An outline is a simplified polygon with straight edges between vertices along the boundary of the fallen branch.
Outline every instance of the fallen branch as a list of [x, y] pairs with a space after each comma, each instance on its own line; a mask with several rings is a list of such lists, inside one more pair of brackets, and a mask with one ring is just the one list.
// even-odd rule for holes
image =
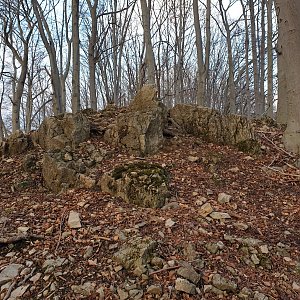
[[45, 237], [41, 235], [29, 234], [19, 234], [17, 235], [6, 237], [0, 237], [0, 244], [8, 244], [15, 243], [21, 241], [26, 241], [31, 240], [42, 239]]
[[174, 270], [179, 268], [183, 266], [179, 265], [178, 265], [176, 266], [170, 267], [162, 269], [149, 273], [149, 277], [150, 276], [166, 271]]
[[62, 232], [63, 226], [65, 220], [66, 214], [66, 208], [64, 208], [63, 212], [62, 212], [60, 224], [59, 231], [59, 236], [57, 244], [55, 249], [55, 253], [56, 253], [59, 247], [61, 240], [62, 236]]

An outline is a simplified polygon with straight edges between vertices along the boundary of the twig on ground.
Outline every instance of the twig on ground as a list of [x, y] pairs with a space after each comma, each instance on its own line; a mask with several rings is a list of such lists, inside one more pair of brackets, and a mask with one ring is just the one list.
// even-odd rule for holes
[[166, 271], [174, 270], [179, 268], [182, 266], [180, 265], [176, 266], [175, 266], [167, 268], [162, 269], [149, 273], [149, 276], [152, 276], [159, 273]]
[[0, 244], [9, 244], [18, 242], [23, 240], [27, 241], [25, 240], [43, 239], [45, 237], [41, 235], [29, 234], [17, 234], [19, 235], [15, 235], [7, 237], [0, 237]]
[[56, 253], [59, 247], [61, 241], [62, 235], [62, 230], [65, 218], [66, 208], [64, 208], [63, 213], [62, 212], [61, 218], [59, 230], [59, 236], [57, 244], [55, 249], [55, 253]]

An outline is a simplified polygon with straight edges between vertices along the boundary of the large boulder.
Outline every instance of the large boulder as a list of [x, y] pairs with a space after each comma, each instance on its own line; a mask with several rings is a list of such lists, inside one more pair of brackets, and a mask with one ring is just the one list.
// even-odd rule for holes
[[105, 173], [99, 181], [102, 191], [109, 193], [114, 196], [119, 197], [130, 203], [143, 207], [159, 208], [163, 206], [167, 197], [169, 196], [168, 185], [168, 174], [166, 170], [157, 164], [152, 164], [144, 162], [137, 162], [135, 163], [127, 164], [116, 167], [113, 171]]
[[0, 156], [8, 156], [20, 154], [26, 152], [32, 145], [31, 139], [29, 135], [28, 134], [24, 134], [22, 131], [18, 130], [16, 132], [12, 134], [5, 140], [1, 142], [0, 147]]
[[202, 137], [206, 141], [219, 144], [236, 145], [247, 140], [252, 140], [254, 136], [254, 129], [252, 124], [246, 117], [235, 115], [224, 115], [217, 111], [212, 109], [193, 105], [179, 104], [170, 110], [170, 117], [186, 132], [193, 135]]
[[46, 150], [53, 150], [64, 149], [67, 145], [74, 149], [82, 142], [87, 140], [90, 135], [90, 125], [88, 120], [82, 113], [70, 114], [72, 113], [67, 113], [62, 115], [49, 117], [44, 120], [41, 125], [38, 131], [38, 141], [41, 147]]
[[166, 109], [157, 97], [157, 89], [152, 85], [145, 85], [137, 94], [136, 96], [129, 106], [127, 111], [118, 115], [114, 124], [106, 131], [104, 136], [106, 140], [116, 146], [124, 147], [131, 153], [139, 155], [145, 155], [157, 152], [161, 146], [163, 141], [163, 132], [166, 116]]

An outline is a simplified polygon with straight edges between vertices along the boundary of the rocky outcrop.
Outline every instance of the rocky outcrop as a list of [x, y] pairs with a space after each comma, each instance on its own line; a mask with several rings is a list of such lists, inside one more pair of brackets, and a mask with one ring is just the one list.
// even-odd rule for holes
[[98, 183], [101, 187], [102, 191], [112, 194], [114, 196], [120, 197], [127, 202], [143, 207], [149, 207], [153, 208], [162, 207], [165, 203], [165, 201], [169, 194], [168, 187], [168, 174], [166, 170], [159, 165], [142, 162], [138, 162], [119, 166], [112, 171], [104, 174]]
[[65, 189], [77, 187], [80, 188], [92, 188], [95, 186], [96, 182], [93, 176], [94, 167], [103, 160], [107, 153], [104, 149], [96, 149], [94, 145], [87, 143], [82, 143], [78, 149], [74, 151], [68, 146], [63, 150], [49, 151], [44, 154], [42, 165], [42, 172], [45, 186], [54, 192], [58, 193]]
[[5, 140], [1, 142], [0, 143], [0, 156], [10, 156], [20, 154], [26, 152], [32, 145], [31, 139], [29, 135], [25, 134], [22, 131], [18, 130], [16, 132], [12, 134]]
[[152, 85], [145, 85], [138, 93], [128, 108], [127, 112], [120, 114], [116, 117], [116, 120], [105, 133], [104, 138], [110, 143], [116, 146], [124, 147], [131, 153], [139, 155], [145, 155], [157, 152], [162, 144], [163, 140], [163, 132], [166, 116], [166, 110], [164, 106], [157, 97], [157, 89]]
[[253, 139], [254, 135], [254, 130], [251, 122], [244, 117], [236, 115], [223, 115], [218, 111], [208, 108], [193, 105], [179, 104], [170, 110], [170, 116], [174, 122], [175, 122], [187, 133], [202, 137], [206, 141], [219, 144], [236, 145], [244, 141]]
[[49, 117], [44, 120], [41, 125], [38, 131], [38, 142], [44, 150], [53, 150], [64, 149], [67, 145], [74, 149], [82, 142], [87, 140], [90, 135], [90, 125], [88, 119], [81, 113], [73, 114], [67, 113], [62, 115]]

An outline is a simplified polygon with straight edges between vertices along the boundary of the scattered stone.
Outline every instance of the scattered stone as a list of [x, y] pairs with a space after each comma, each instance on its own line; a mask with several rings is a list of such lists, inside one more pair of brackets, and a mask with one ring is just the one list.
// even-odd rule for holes
[[230, 219], [231, 217], [228, 213], [218, 212], [211, 212], [209, 216], [213, 219], [217, 220], [226, 219]]
[[126, 291], [118, 287], [117, 290], [118, 295], [120, 299], [120, 300], [124, 300], [128, 299], [129, 295], [130, 294]]
[[131, 269], [131, 270], [149, 263], [154, 255], [154, 251], [157, 245], [157, 242], [151, 239], [146, 237], [146, 238], [137, 237], [132, 240], [124, 244], [120, 250], [113, 255], [113, 259], [119, 264], [123, 266], [126, 269]]
[[86, 259], [91, 257], [93, 253], [93, 247], [91, 246], [87, 246], [87, 247], [84, 254], [84, 258]]
[[42, 273], [36, 273], [36, 274], [29, 279], [29, 280], [33, 282], [33, 284], [37, 284], [36, 283], [41, 277]]
[[177, 291], [181, 291], [192, 295], [196, 294], [196, 285], [192, 283], [185, 279], [179, 278], [177, 278], [175, 282], [175, 288]]
[[53, 272], [55, 268], [57, 268], [66, 265], [68, 262], [69, 261], [65, 258], [58, 257], [57, 259], [49, 259], [45, 260], [45, 261], [42, 267], [42, 268], [47, 270], [45, 270], [45, 274], [47, 274]]
[[218, 202], [221, 204], [229, 203], [232, 197], [232, 196], [222, 192], [223, 193], [219, 193], [218, 196]]
[[233, 223], [233, 227], [234, 225], [237, 229], [242, 230], [244, 231], [248, 229], [250, 227], [246, 224], [241, 222], [235, 222], [237, 223]]
[[12, 292], [9, 298], [11, 300], [21, 299], [21, 298], [26, 291], [29, 287], [31, 285], [27, 284], [29, 285], [21, 286], [19, 287], [12, 291]]
[[294, 290], [298, 292], [300, 292], [300, 285], [298, 283], [294, 282], [292, 284], [293, 291]]
[[21, 264], [10, 264], [1, 271], [0, 276], [0, 285], [2, 285], [14, 279], [19, 275], [20, 271], [23, 267], [23, 265]]
[[161, 295], [162, 291], [162, 287], [159, 285], [150, 285], [147, 289], [147, 293], [154, 295]]
[[133, 289], [129, 291], [129, 293], [130, 299], [139, 300], [137, 299], [142, 299], [143, 297], [143, 290], [135, 289]]
[[203, 204], [199, 210], [199, 212], [200, 216], [205, 217], [212, 213], [213, 211], [213, 209], [210, 203], [207, 203]]
[[197, 198], [196, 202], [195, 202], [197, 206], [202, 206], [206, 201], [207, 203], [207, 198], [202, 196], [201, 196], [197, 197]]
[[178, 275], [190, 281], [195, 284], [196, 284], [200, 281], [201, 277], [200, 274], [198, 274], [192, 266], [188, 266], [190, 267], [180, 267], [177, 271], [177, 275]]
[[159, 267], [157, 268], [162, 268], [164, 264], [164, 260], [161, 258], [156, 256], [152, 258], [151, 261], [151, 265], [154, 266]]
[[187, 159], [188, 161], [193, 162], [197, 162], [201, 159], [199, 157], [195, 156], [188, 156]]
[[25, 234], [29, 231], [30, 227], [22, 226], [20, 227], [18, 227], [17, 230], [18, 233]]
[[252, 291], [246, 287], [242, 288], [242, 289], [238, 295], [239, 298], [243, 300], [248, 300], [252, 295]]
[[262, 254], [268, 254], [269, 253], [268, 246], [266, 245], [262, 245], [259, 247]]
[[260, 263], [260, 261], [256, 254], [252, 254], [251, 256], [251, 260], [255, 265], [259, 265]]
[[70, 211], [68, 219], [68, 224], [69, 228], [74, 229], [82, 228], [81, 227], [80, 217], [78, 212], [71, 210], [73, 211]]
[[238, 167], [234, 167], [227, 170], [230, 172], [236, 173], [240, 171]]
[[184, 255], [188, 261], [193, 261], [197, 258], [198, 254], [198, 253], [195, 249], [195, 248], [194, 244], [193, 244], [189, 242], [184, 242], [183, 247], [183, 253]]
[[176, 222], [171, 219], [167, 219], [165, 222], [165, 227], [170, 228], [176, 224]]
[[85, 282], [84, 284], [80, 285], [73, 285], [72, 284], [71, 289], [74, 293], [79, 294], [86, 297], [91, 296], [91, 295], [95, 290], [96, 284], [93, 282]]
[[214, 286], [219, 289], [223, 291], [234, 292], [235, 292], [237, 288], [237, 284], [223, 277], [219, 274], [215, 274], [213, 277], [212, 282], [213, 286]]
[[268, 300], [269, 298], [265, 295], [264, 294], [257, 291], [254, 293], [254, 295], [253, 300]]
[[171, 202], [169, 203], [168, 203], [161, 208], [163, 210], [174, 209], [178, 209], [180, 207], [178, 203], [176, 202]]

